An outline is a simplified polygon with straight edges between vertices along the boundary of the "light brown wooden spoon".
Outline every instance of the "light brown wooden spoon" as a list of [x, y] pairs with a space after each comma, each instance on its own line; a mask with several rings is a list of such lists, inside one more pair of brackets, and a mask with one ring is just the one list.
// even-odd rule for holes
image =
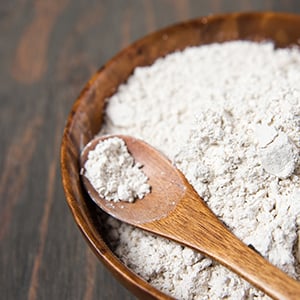
[[[110, 202], [101, 198], [83, 174], [82, 180], [86, 189], [90, 196], [97, 205], [109, 214], [122, 221], [190, 247], [212, 258], [238, 274], [274, 299], [300, 299], [300, 282], [291, 278], [268, 262], [259, 254], [247, 246], [234, 236], [218, 219], [207, 206], [183, 175], [164, 155], [143, 141], [127, 136], [118, 136], [124, 140], [130, 153], [134, 157], [136, 162], [143, 164], [143, 172], [148, 176], [151, 187], [151, 193], [146, 195], [143, 199], [137, 200], [133, 203], [123, 202]], [[89, 151], [93, 149], [102, 140], [109, 137], [105, 136], [91, 141], [82, 151], [80, 163], [83, 169]]]

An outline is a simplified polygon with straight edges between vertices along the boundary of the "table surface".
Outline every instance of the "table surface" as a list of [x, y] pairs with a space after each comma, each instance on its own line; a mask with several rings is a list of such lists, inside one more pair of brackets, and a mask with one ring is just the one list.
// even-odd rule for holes
[[74, 221], [65, 200], [60, 177], [59, 152], [64, 125], [72, 104], [90, 76], [110, 58], [127, 45], [148, 33], [176, 22], [210, 14], [236, 11], [263, 10], [283, 11], [300, 13], [300, 3], [296, 0], [237, 1], [197, 0], [100, 0], [96, 1], [74, 0], [36, 1], [28, 0], [0, 1], [0, 115], [0, 170], [0, 294], [2, 299], [82, 299], [86, 300], [99, 299], [135, 299], [133, 295], [120, 285], [96, 258], [89, 248]]

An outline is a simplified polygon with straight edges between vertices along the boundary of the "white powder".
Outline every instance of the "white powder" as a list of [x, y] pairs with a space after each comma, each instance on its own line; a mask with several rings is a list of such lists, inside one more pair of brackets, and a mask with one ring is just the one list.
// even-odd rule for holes
[[125, 143], [122, 139], [115, 137], [106, 139], [98, 143], [95, 148], [88, 153], [88, 158], [84, 166], [84, 175], [90, 182], [102, 198], [107, 200], [116, 202], [121, 201], [133, 202], [137, 198], [142, 199], [146, 194], [150, 192], [150, 187], [147, 183], [148, 179], [141, 169], [141, 165], [134, 162], [134, 158], [129, 153]]
[[[165, 153], [182, 171], [215, 214], [226, 224], [231, 231], [245, 243], [253, 247], [272, 263], [293, 277], [300, 279], [299, 264], [296, 257], [300, 257], [298, 238], [300, 222], [300, 168], [299, 163], [300, 131], [300, 53], [298, 49], [274, 49], [271, 43], [257, 43], [237, 41], [189, 48], [182, 52], [176, 52], [158, 60], [150, 67], [136, 68], [135, 72], [108, 102], [103, 133], [125, 133], [145, 140]], [[106, 224], [113, 249], [123, 262], [157, 288], [178, 299], [267, 299], [268, 297], [222, 266], [191, 250], [109, 218]]]
[[290, 177], [293, 173], [297, 165], [298, 159], [299, 151], [285, 133], [281, 132], [278, 132], [273, 128], [269, 126], [258, 125], [256, 128], [256, 135], [258, 139], [260, 150], [261, 161], [262, 165], [266, 171], [280, 178], [286, 178]]

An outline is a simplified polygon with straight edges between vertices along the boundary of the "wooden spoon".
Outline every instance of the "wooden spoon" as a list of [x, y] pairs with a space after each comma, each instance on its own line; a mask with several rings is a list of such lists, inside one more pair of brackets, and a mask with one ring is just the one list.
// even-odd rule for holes
[[[207, 206], [194, 189], [187, 181], [184, 175], [164, 156], [158, 151], [143, 141], [127, 136], [118, 136], [124, 140], [129, 151], [136, 161], [144, 165], [143, 172], [148, 176], [151, 187], [151, 193], [147, 194], [144, 198], [133, 203], [123, 202], [114, 203], [100, 198], [98, 194], [85, 176], [82, 176], [83, 183], [90, 196], [97, 205], [109, 214], [120, 220], [140, 228], [188, 246], [217, 261], [241, 276], [274, 299], [300, 299], [300, 282], [291, 278], [268, 262], [259, 254], [247, 246], [234, 236], [218, 219]], [[81, 165], [83, 169], [89, 151], [93, 149], [102, 140], [109, 137], [105, 136], [91, 141], [83, 150], [81, 156]]]

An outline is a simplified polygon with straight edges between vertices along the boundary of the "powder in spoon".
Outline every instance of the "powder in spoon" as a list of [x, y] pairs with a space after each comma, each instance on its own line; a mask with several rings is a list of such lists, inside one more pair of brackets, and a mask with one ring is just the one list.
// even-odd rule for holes
[[120, 201], [132, 202], [136, 199], [142, 199], [146, 194], [150, 192], [150, 187], [147, 181], [148, 179], [141, 169], [142, 165], [138, 163], [135, 163], [133, 156], [129, 153], [124, 140], [116, 137], [103, 140], [97, 144], [94, 150], [89, 151], [87, 160], [84, 166], [84, 175], [90, 182], [101, 197], [109, 201], [119, 202]]

